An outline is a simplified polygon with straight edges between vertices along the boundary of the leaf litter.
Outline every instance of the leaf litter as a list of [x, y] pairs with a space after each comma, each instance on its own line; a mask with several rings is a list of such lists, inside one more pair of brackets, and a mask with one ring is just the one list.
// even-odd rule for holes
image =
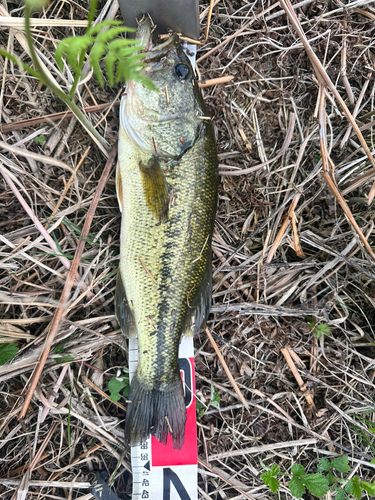
[[[374, 156], [375, 95], [374, 2], [303, 0], [285, 15], [289, 2], [215, 1], [207, 43], [198, 49], [198, 70], [202, 82], [225, 77], [222, 84], [202, 89], [216, 130], [221, 177], [213, 246], [213, 305], [207, 328], [195, 338], [198, 413], [199, 493], [201, 499], [275, 498], [260, 478], [274, 464], [285, 474], [297, 463], [310, 475], [318, 473], [318, 461], [348, 455], [350, 470], [364, 482], [374, 477], [375, 378], [375, 289], [373, 256], [375, 245], [373, 188], [375, 173], [365, 148]], [[71, 293], [24, 419], [19, 419], [38, 359], [43, 355], [45, 341], [80, 240], [80, 235], [106, 161], [94, 142], [51, 92], [23, 73], [15, 63], [0, 58], [0, 140], [8, 146], [1, 149], [0, 255], [0, 341], [16, 358], [0, 366], [0, 498], [11, 499], [16, 490], [30, 498], [90, 498], [88, 487], [98, 469], [107, 469], [117, 496], [127, 499], [131, 492], [130, 456], [123, 443], [126, 394], [113, 380], [126, 381], [127, 347], [112, 314], [119, 247], [119, 212], [116, 198], [113, 166], [93, 216]], [[40, 57], [60, 86], [69, 90], [70, 74], [65, 66], [61, 72], [52, 55], [58, 41], [80, 33], [90, 5], [57, 1], [47, 6], [32, 30]], [[77, 90], [77, 100], [107, 143], [114, 145], [119, 124], [117, 102], [123, 88], [100, 86], [90, 73]], [[5, 2], [1, 7], [0, 44], [29, 64], [22, 32], [13, 22], [22, 16], [21, 2]], [[100, 2], [100, 19], [121, 19], [117, 2]], [[210, 6], [202, 1], [200, 8], [203, 35]], [[343, 100], [359, 131], [355, 131], [336, 95]], [[281, 498], [292, 498], [286, 484], [281, 484]], [[62, 113], [52, 121], [47, 116]]]

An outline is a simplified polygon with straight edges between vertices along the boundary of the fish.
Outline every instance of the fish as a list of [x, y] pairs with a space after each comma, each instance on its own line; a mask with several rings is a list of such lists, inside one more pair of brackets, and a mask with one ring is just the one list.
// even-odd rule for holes
[[120, 119], [116, 187], [121, 213], [120, 256], [115, 298], [115, 312], [122, 331], [128, 337], [137, 334], [139, 354], [138, 364], [131, 383], [125, 425], [125, 440], [131, 445], [138, 444], [152, 435], [162, 444], [166, 444], [170, 433], [174, 448], [181, 449], [185, 439], [186, 412], [183, 387], [178, 362], [178, 351], [182, 335], [198, 333], [209, 314], [212, 291], [212, 254], [211, 245], [217, 201], [218, 177], [218, 161], [213, 127], [209, 117], [189, 59], [183, 50], [177, 33], [155, 46], [152, 41], [152, 20], [147, 14], [139, 18], [136, 36], [144, 46], [143, 73], [152, 83], [154, 90], [140, 82], [130, 81], [120, 105]]

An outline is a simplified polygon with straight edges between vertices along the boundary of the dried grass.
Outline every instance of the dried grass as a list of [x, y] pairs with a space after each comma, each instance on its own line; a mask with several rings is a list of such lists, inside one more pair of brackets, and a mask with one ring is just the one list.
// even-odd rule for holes
[[[220, 396], [220, 410], [211, 407], [198, 423], [199, 489], [201, 499], [272, 498], [260, 479], [262, 464], [277, 462], [284, 472], [296, 461], [314, 473], [320, 457], [348, 453], [353, 472], [365, 480], [373, 480], [375, 441], [370, 428], [375, 426], [375, 364], [374, 179], [375, 52], [373, 48], [375, 5], [370, 1], [347, 0], [343, 2], [307, 0], [296, 3], [234, 0], [215, 2], [208, 39], [198, 52], [198, 66], [202, 82], [225, 82], [202, 89], [217, 132], [221, 176], [218, 211], [213, 246], [214, 287], [209, 329], [196, 337], [197, 398], [208, 404], [212, 385]], [[0, 59], [0, 169], [0, 276], [0, 341], [16, 341], [21, 351], [14, 361], [0, 367], [0, 498], [9, 499], [18, 492], [20, 498], [91, 498], [87, 487], [99, 469], [106, 468], [113, 476], [115, 493], [125, 499], [131, 492], [130, 456], [123, 443], [124, 399], [116, 406], [108, 398], [108, 382], [127, 362], [127, 348], [113, 315], [113, 301], [119, 245], [119, 214], [112, 174], [97, 205], [80, 260], [72, 260], [80, 244], [80, 235], [106, 162], [101, 151], [52, 94], [9, 62]], [[34, 29], [39, 56], [60, 86], [67, 89], [72, 78], [66, 68], [62, 74], [53, 61], [52, 50], [59, 39], [79, 33], [87, 15], [87, 5], [57, 1], [50, 4]], [[88, 71], [86, 81], [80, 86], [77, 101], [109, 144], [115, 144], [118, 122], [116, 104], [121, 88], [101, 90]], [[29, 63], [19, 25], [23, 10], [9, 1], [0, 8], [0, 43]], [[69, 300], [59, 303], [69, 270], [80, 262]], [[325, 323], [332, 333], [317, 340], [307, 322]], [[116, 4], [101, 2], [101, 18], [119, 16]], [[201, 3], [202, 34], [209, 14], [208, 3]], [[51, 336], [51, 325], [64, 304], [62, 316]], [[35, 375], [40, 358], [46, 359], [43, 373]], [[280, 497], [291, 498], [283, 484]], [[44, 145], [34, 140], [44, 135]]]

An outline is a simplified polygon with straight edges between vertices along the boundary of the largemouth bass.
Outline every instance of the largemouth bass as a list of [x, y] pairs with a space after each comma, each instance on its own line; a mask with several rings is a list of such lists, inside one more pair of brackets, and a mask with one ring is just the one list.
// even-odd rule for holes
[[138, 334], [139, 358], [137, 369], [131, 384], [125, 427], [126, 440], [131, 444], [136, 444], [152, 435], [165, 445], [170, 432], [175, 448], [180, 449], [184, 442], [186, 415], [182, 383], [178, 365], [178, 352], [181, 336], [187, 332], [198, 332], [207, 317], [211, 302], [212, 261], [211, 242], [217, 199], [218, 170], [216, 149], [213, 130], [189, 60], [183, 51], [178, 36], [173, 35], [161, 44], [153, 46], [151, 19], [144, 15], [139, 21], [137, 34], [146, 50], [144, 73], [159, 90], [150, 90], [140, 83], [129, 82], [126, 95], [121, 100], [118, 165], [116, 179], [117, 193], [122, 213], [120, 262], [115, 305], [117, 318], [123, 331], [127, 336]]

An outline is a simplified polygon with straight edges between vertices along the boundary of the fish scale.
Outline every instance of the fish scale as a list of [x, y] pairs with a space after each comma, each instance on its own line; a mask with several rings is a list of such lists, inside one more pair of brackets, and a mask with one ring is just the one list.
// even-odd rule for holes
[[[178, 449], [183, 445], [186, 414], [178, 365], [178, 350], [181, 337], [190, 328], [191, 318], [195, 316], [195, 332], [199, 330], [208, 313], [211, 299], [211, 242], [217, 199], [217, 157], [213, 131], [188, 58], [182, 50], [178, 37], [174, 35], [163, 44], [162, 55], [158, 61], [156, 45], [154, 52], [147, 52], [145, 60], [151, 58], [144, 71], [160, 91], [150, 90], [134, 82], [130, 84], [120, 109], [119, 160], [117, 178], [117, 190], [122, 209], [120, 271], [116, 313], [124, 332], [129, 335], [136, 330], [138, 338], [139, 360], [129, 395], [131, 402], [127, 412], [126, 435], [133, 445], [151, 433], [162, 442], [166, 442], [168, 432], [172, 433], [173, 443]], [[189, 76], [183, 80], [178, 76], [182, 68]], [[144, 23], [142, 32], [144, 36], [152, 36]], [[144, 46], [151, 45], [148, 38]]]

